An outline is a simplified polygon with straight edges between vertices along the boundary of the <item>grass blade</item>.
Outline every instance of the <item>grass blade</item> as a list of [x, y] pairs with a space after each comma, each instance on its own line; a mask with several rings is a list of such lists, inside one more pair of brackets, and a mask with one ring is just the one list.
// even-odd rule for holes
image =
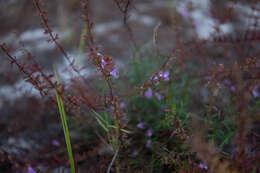
[[[75, 168], [73, 155], [72, 150], [70, 139], [70, 136], [68, 127], [66, 117], [66, 113], [64, 107], [63, 99], [62, 98], [59, 94], [59, 92], [58, 94], [59, 88], [57, 88], [56, 95], [57, 102], [60, 116], [62, 123], [63, 130], [64, 132], [65, 140], [67, 148], [70, 164], [71, 168], [71, 172], [74, 173], [75, 173]], [[57, 75], [55, 67], [54, 69], [55, 76], [57, 83], [58, 85], [59, 83], [58, 77]]]

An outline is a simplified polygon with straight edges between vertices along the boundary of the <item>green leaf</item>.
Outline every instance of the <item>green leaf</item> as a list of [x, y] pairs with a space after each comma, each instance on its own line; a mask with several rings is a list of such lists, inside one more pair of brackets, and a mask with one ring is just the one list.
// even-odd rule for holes
[[[71, 170], [72, 173], [75, 173], [75, 168], [73, 155], [72, 150], [70, 139], [70, 136], [68, 127], [67, 123], [65, 110], [64, 108], [64, 104], [62, 98], [59, 94], [60, 89], [58, 88], [56, 88], [56, 93], [55, 93], [57, 101], [58, 107], [59, 112], [62, 123], [63, 130], [65, 138], [65, 140], [67, 148], [69, 158], [70, 162]], [[54, 66], [54, 71], [56, 80], [58, 85], [59, 85], [59, 82], [57, 74], [55, 67]]]

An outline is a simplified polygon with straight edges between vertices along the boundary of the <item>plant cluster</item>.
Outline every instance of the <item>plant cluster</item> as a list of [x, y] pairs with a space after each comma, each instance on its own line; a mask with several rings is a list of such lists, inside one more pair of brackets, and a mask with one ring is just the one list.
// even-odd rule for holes
[[[258, 15], [248, 15], [249, 19], [254, 20], [253, 24], [244, 29], [239, 28], [240, 19], [236, 17], [240, 3], [234, 0], [227, 2], [212, 1], [209, 15], [218, 22], [214, 28], [214, 32], [208, 39], [201, 39], [196, 31], [200, 26], [188, 13], [194, 12], [198, 7], [190, 1], [185, 11], [178, 13], [176, 8], [172, 15], [171, 21], [166, 24], [157, 25], [154, 30], [153, 46], [146, 48], [139, 47], [128, 19], [131, 11], [135, 4], [134, 0], [112, 0], [114, 4], [122, 14], [124, 25], [130, 35], [129, 42], [133, 42], [132, 59], [126, 65], [126, 73], [118, 67], [114, 58], [103, 52], [95, 38], [95, 34], [93, 30], [94, 22], [90, 13], [90, 2], [86, 0], [81, 3], [81, 10], [83, 25], [86, 32], [84, 39], [86, 61], [91, 64], [90, 68], [95, 71], [94, 78], [84, 76], [83, 72], [88, 67], [79, 67], [76, 57], [70, 57], [59, 41], [59, 35], [52, 31], [43, 2], [38, 0], [33, 0], [33, 4], [38, 14], [44, 34], [49, 37], [48, 44], [54, 44], [59, 52], [69, 64], [69, 71], [72, 75], [69, 81], [59, 82], [57, 74], [45, 71], [28, 49], [23, 51], [24, 59], [18, 59], [12, 53], [13, 47], [7, 43], [0, 43], [0, 47], [4, 56], [10, 61], [10, 65], [15, 65], [26, 81], [39, 91], [43, 102], [50, 103], [51, 109], [58, 109], [61, 117], [69, 159], [62, 160], [56, 159], [66, 165], [66, 160], [70, 160], [71, 172], [169, 172], [188, 173], [193, 172], [240, 173], [260, 173], [260, 133], [259, 129], [260, 101], [260, 77], [259, 32], [258, 20], [260, 19]], [[4, 170], [10, 167], [15, 170], [31, 173], [41, 172], [37, 164], [31, 165], [0, 149], [0, 169]], [[172, 52], [165, 54], [161, 53], [158, 41], [160, 37], [160, 25], [169, 25], [174, 32], [176, 37], [172, 44]], [[86, 153], [83, 148], [76, 148], [78, 141], [70, 141], [69, 130], [79, 134], [86, 145], [92, 148]], [[231, 34], [223, 34], [221, 27], [228, 23], [232, 23], [234, 30]], [[259, 14], [258, 2], [250, 2], [250, 9]], [[89, 164], [85, 171], [79, 167], [82, 162], [93, 162], [90, 158], [95, 158], [94, 164]], [[219, 7], [225, 8], [225, 13], [219, 14]], [[191, 28], [188, 34], [183, 28]]]

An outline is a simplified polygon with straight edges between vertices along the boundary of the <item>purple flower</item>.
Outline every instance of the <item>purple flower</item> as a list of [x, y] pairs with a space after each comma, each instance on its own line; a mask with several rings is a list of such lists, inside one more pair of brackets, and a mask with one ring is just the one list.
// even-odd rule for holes
[[138, 128], [143, 129], [144, 129], [144, 123], [143, 122], [139, 122], [137, 125]]
[[53, 141], [52, 139], [52, 145], [57, 147], [61, 145], [60, 144], [58, 140], [54, 139]]
[[101, 61], [101, 65], [102, 69], [104, 69], [106, 64], [107, 64], [105, 60], [103, 58]]
[[165, 73], [164, 71], [163, 77], [164, 82], [165, 81], [169, 81], [169, 72], [167, 71]]
[[[165, 81], [169, 81], [169, 72], [168, 71], [164, 72], [160, 71], [158, 73], [159, 78], [163, 79]], [[157, 76], [157, 78], [158, 78], [158, 77]]]
[[27, 170], [27, 173], [36, 173], [33, 168], [29, 166]]
[[122, 120], [127, 121], [129, 121], [129, 117], [125, 115], [122, 117]]
[[255, 86], [252, 91], [253, 96], [254, 98], [258, 98], [259, 97], [258, 86]]
[[151, 137], [153, 133], [151, 129], [150, 129], [148, 130], [147, 131], [147, 136], [150, 137]]
[[199, 167], [202, 169], [207, 169], [209, 168], [205, 165], [201, 163], [200, 162]]
[[224, 64], [219, 64], [218, 72], [223, 72], [224, 70]]
[[161, 79], [163, 76], [163, 72], [161, 71], [159, 71], [158, 74]]
[[226, 85], [230, 85], [231, 83], [232, 82], [228, 79], [225, 79], [224, 82]]
[[131, 156], [135, 157], [136, 155], [137, 157], [138, 153], [136, 149], [135, 148], [131, 154]]
[[115, 68], [116, 69], [112, 69], [114, 70], [110, 72], [110, 76], [111, 75], [116, 79], [119, 77], [117, 69]]
[[126, 106], [127, 105], [123, 102], [121, 102], [120, 105], [121, 108], [125, 108]]
[[155, 95], [159, 101], [163, 98], [159, 93], [155, 93]]
[[148, 89], [145, 93], [145, 97], [150, 98], [152, 97], [152, 90], [153, 89], [149, 88]]
[[180, 13], [182, 17], [187, 18], [188, 16], [188, 14], [186, 10], [181, 10]]
[[232, 86], [231, 89], [232, 92], [235, 92], [236, 90], [235, 86]]
[[194, 28], [197, 30], [199, 30], [200, 25], [198, 23], [194, 23]]
[[152, 147], [151, 146], [151, 142], [153, 142], [149, 139], [148, 141], [147, 139], [146, 146], [148, 148]]
[[114, 106], [110, 106], [109, 109], [109, 111], [113, 111], [114, 110]]

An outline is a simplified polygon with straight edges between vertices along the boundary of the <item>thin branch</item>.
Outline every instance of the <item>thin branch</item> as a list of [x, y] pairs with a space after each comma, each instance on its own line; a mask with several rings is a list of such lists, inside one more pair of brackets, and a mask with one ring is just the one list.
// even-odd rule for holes
[[120, 147], [119, 146], [115, 153], [109, 166], [107, 170], [107, 173], [110, 173], [110, 171], [115, 161], [118, 154], [119, 150]]

